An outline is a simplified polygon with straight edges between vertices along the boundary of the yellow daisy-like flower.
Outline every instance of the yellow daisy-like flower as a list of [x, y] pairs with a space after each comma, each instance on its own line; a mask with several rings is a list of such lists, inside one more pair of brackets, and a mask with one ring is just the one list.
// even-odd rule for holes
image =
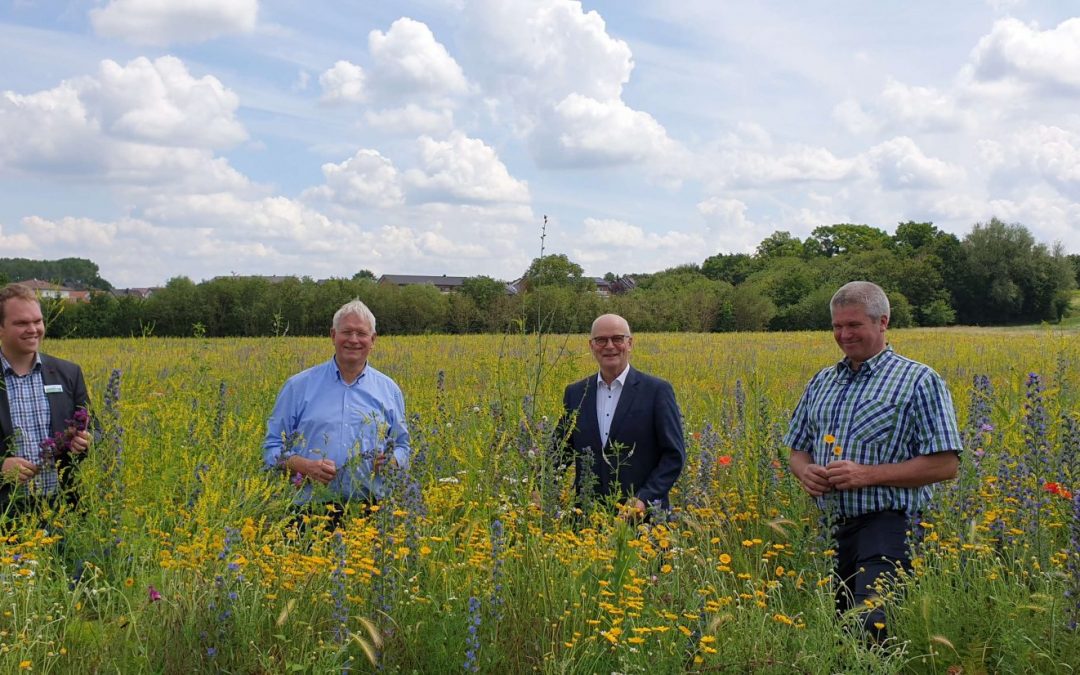
[[824, 437], [824, 441], [829, 444], [831, 444], [835, 443], [836, 437], [831, 434], [826, 434]]
[[125, 579], [124, 583], [125, 587], [131, 588], [134, 584], [134, 579], [129, 577]]
[[719, 557], [719, 562], [722, 564], [727, 565], [732, 562], [732, 557], [727, 553], [721, 553]]
[[838, 457], [843, 453], [841, 446], [837, 445], [833, 447], [833, 454]]

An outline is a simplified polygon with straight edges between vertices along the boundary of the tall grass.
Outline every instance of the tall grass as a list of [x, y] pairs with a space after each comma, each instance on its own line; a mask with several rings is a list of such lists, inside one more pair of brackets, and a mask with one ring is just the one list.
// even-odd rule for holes
[[[924, 330], [890, 332], [896, 350], [934, 366], [950, 385], [967, 439], [961, 478], [940, 490], [910, 577], [886, 590], [890, 642], [872, 650], [832, 615], [831, 542], [820, 533], [817, 511], [786, 471], [786, 452], [779, 444], [791, 409], [813, 371], [837, 359], [838, 351], [827, 334], [637, 335], [632, 363], [673, 382], [685, 416], [689, 461], [672, 497], [677, 512], [671, 522], [634, 527], [606, 513], [573, 514], [570, 476], [558, 471], [548, 450], [565, 384], [594, 370], [583, 336], [549, 340], [540, 382], [535, 339], [491, 336], [380, 338], [372, 361], [405, 390], [416, 456], [411, 474], [395, 476], [395, 494], [374, 510], [354, 507], [339, 535], [324, 531], [317, 516], [299, 536], [287, 526], [291, 488], [283, 477], [260, 470], [260, 445], [273, 399], [287, 376], [330, 357], [329, 339], [147, 339], [50, 342], [46, 350], [83, 364], [105, 432], [80, 472], [81, 513], [50, 513], [20, 521], [0, 552], [0, 669], [42, 672], [498, 672], [1070, 672], [1080, 660], [1080, 641], [1075, 630], [1080, 589], [1080, 528], [1069, 492], [1080, 493], [1080, 348], [1073, 335], [1049, 331]], [[104, 405], [110, 376], [118, 369], [119, 385]]]

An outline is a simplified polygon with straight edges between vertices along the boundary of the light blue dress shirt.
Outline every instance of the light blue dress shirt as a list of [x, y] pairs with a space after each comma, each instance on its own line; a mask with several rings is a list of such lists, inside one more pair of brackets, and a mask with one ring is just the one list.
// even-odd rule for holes
[[[386, 497], [386, 488], [381, 477], [374, 474], [373, 461], [376, 454], [391, 451], [399, 467], [407, 470], [411, 455], [403, 395], [395, 382], [369, 364], [352, 384], [345, 383], [333, 358], [328, 361], [299, 373], [288, 380], [279, 394], [269, 420], [264, 446], [264, 463], [267, 468], [281, 467], [291, 454], [311, 459], [332, 459], [337, 469], [337, 475], [326, 487], [343, 500]], [[297, 497], [298, 504], [312, 499], [312, 486], [308, 480]]]

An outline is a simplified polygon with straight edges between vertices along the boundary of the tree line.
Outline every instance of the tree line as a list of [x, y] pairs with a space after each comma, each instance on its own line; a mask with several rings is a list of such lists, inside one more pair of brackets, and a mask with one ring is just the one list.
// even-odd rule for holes
[[[609, 280], [630, 275], [636, 286], [628, 292], [603, 298], [578, 264], [561, 254], [536, 258], [524, 274], [520, 292], [508, 293], [506, 284], [486, 276], [468, 277], [459, 292], [444, 294], [432, 286], [380, 285], [366, 269], [347, 279], [227, 277], [196, 283], [185, 277], [174, 278], [147, 299], [98, 292], [86, 303], [43, 302], [52, 336], [97, 337], [142, 335], [217, 336], [326, 335], [334, 310], [357, 296], [372, 308], [381, 334], [395, 334], [527, 331], [586, 332], [595, 316], [609, 311], [624, 315], [636, 331], [684, 331], [705, 332], [828, 329], [828, 302], [835, 289], [848, 281], [866, 278], [884, 287], [892, 302], [891, 326], [1001, 325], [1059, 321], [1066, 313], [1080, 273], [1080, 255], [1066, 255], [1060, 245], [1039, 244], [1024, 226], [995, 220], [975, 225], [962, 239], [938, 229], [933, 223], [901, 222], [893, 235], [868, 225], [840, 224], [818, 227], [804, 241], [780, 230], [763, 239], [753, 254], [716, 254], [703, 261], [649, 274], [607, 275]], [[10, 275], [0, 260], [0, 277]]]

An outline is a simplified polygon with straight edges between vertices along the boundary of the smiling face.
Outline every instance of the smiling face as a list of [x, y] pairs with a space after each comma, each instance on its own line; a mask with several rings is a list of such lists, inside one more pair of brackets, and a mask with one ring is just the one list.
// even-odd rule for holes
[[619, 375], [628, 365], [633, 343], [628, 324], [623, 318], [616, 315], [603, 315], [594, 322], [590, 338], [590, 348], [594, 357], [599, 365], [601, 373], [605, 381], [609, 382]]
[[876, 320], [868, 316], [864, 307], [856, 304], [834, 307], [832, 314], [833, 333], [835, 341], [851, 362], [853, 368], [857, 369], [859, 365], [881, 352], [885, 348], [888, 317], [883, 316]]
[[15, 297], [9, 298], [3, 305], [3, 320], [0, 324], [0, 349], [9, 360], [18, 360], [37, 353], [45, 332], [42, 312], [38, 302]]
[[367, 321], [354, 314], [346, 314], [340, 318], [337, 326], [331, 330], [331, 335], [335, 348], [335, 355], [339, 369], [350, 375], [356, 376], [363, 370], [376, 339], [376, 335]]

